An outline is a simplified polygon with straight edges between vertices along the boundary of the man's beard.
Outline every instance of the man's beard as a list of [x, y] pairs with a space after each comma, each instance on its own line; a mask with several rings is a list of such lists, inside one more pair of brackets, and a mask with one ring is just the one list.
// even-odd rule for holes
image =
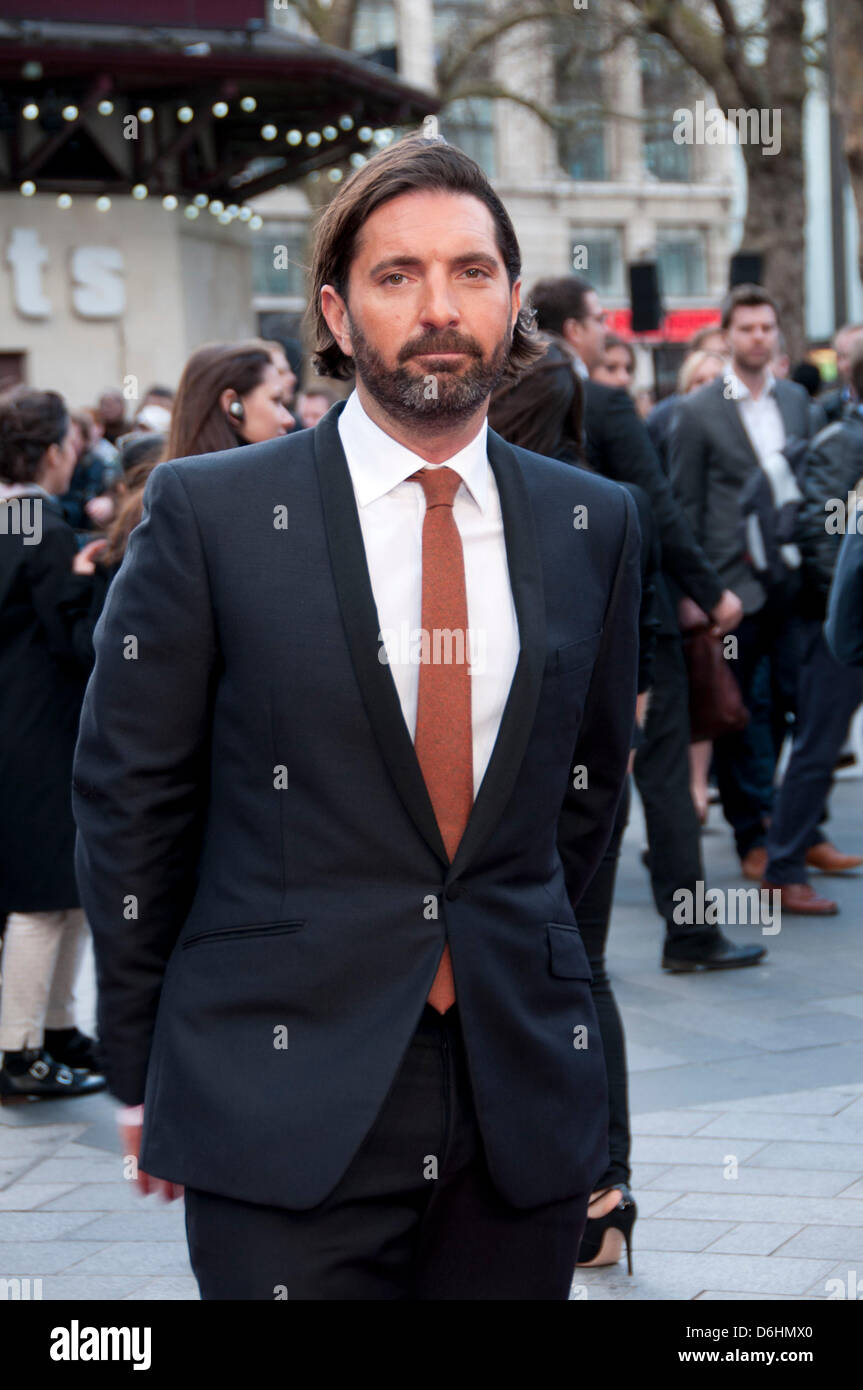
[[[377, 349], [373, 347], [355, 321], [349, 318], [352, 348], [357, 375], [376, 402], [393, 418], [416, 425], [431, 433], [468, 419], [489, 396], [504, 374], [511, 350], [512, 332], [511, 326], [488, 359], [476, 340], [451, 330], [423, 334], [400, 349], [396, 368], [387, 367]], [[467, 366], [453, 362], [428, 360], [425, 371], [410, 371], [405, 363], [421, 354], [463, 351], [469, 358]]]

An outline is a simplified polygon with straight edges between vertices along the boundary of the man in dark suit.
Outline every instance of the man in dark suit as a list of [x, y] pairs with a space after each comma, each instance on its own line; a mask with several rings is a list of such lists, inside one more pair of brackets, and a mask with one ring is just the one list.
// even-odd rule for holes
[[853, 347], [863, 334], [863, 323], [844, 324], [834, 335], [833, 345], [836, 356], [837, 374], [837, 384], [835, 388], [821, 397], [818, 403], [824, 411], [824, 423], [831, 424], [840, 421], [856, 404], [850, 381], [850, 360]]
[[378, 154], [344, 184], [317, 226], [311, 302], [319, 372], [356, 380], [356, 390], [310, 430], [263, 445], [159, 465], [99, 628], [74, 773], [79, 876], [95, 937], [109, 1087], [131, 1109], [143, 1102], [142, 1167], [169, 1196], [183, 1183], [191, 1260], [204, 1298], [229, 1299], [567, 1299], [590, 1190], [608, 1163], [605, 1074], [585, 952], [573, 912], [608, 843], [634, 733], [640, 552], [635, 506], [621, 487], [508, 444], [486, 426], [489, 393], [505, 372], [527, 366], [539, 350], [520, 315], [520, 255], [511, 220], [477, 164], [441, 140], [412, 137]]
[[736, 968], [755, 964], [767, 954], [762, 946], [736, 946], [713, 924], [681, 924], [676, 910], [681, 889], [698, 898], [697, 884], [704, 881], [700, 828], [691, 796], [689, 772], [689, 686], [676, 610], [678, 596], [685, 593], [713, 618], [719, 632], [737, 626], [742, 610], [736, 595], [724, 585], [696, 540], [654, 451], [646, 428], [627, 392], [590, 379], [589, 371], [602, 360], [605, 336], [603, 310], [595, 290], [584, 277], [574, 276], [538, 281], [529, 294], [541, 330], [555, 334], [568, 349], [584, 388], [585, 451], [591, 468], [615, 481], [638, 485], [649, 498], [661, 543], [662, 569], [657, 582], [657, 614], [659, 618], [654, 673], [643, 738], [634, 762], [634, 775], [644, 807], [649, 849], [648, 865], [655, 904], [666, 925], [661, 965], [671, 971]]
[[[783, 910], [794, 912], [799, 899], [808, 904], [807, 877], [810, 867], [834, 875], [858, 868], [863, 862], [861, 855], [843, 854], [828, 842], [822, 830], [834, 772], [851, 719], [863, 699], [863, 671], [838, 663], [824, 638], [823, 623], [841, 541], [849, 519], [855, 521], [853, 510], [846, 516], [847, 499], [854, 496], [863, 471], [863, 338], [852, 349], [849, 377], [853, 403], [842, 419], [822, 429], [810, 443], [801, 484], [803, 495], [796, 535], [803, 560], [806, 604], [802, 617], [803, 636], [798, 677], [798, 698], [792, 750], [781, 785], [776, 794], [767, 840], [768, 861], [762, 886], [779, 892]], [[825, 898], [825, 914], [838, 912], [838, 904]]]
[[[729, 648], [745, 704], [754, 712], [748, 729], [718, 738], [713, 752], [724, 813], [733, 829], [744, 876], [759, 881], [764, 877], [767, 856], [765, 814], [771, 806], [773, 777], [788, 713], [795, 711], [797, 675], [802, 631], [800, 608], [802, 588], [799, 549], [790, 543], [781, 548], [782, 578], [769, 586], [756, 573], [750, 557], [740, 503], [741, 490], [760, 468], [768, 475], [773, 502], [778, 509], [801, 496], [786, 448], [809, 437], [812, 423], [807, 392], [797, 384], [775, 378], [769, 366], [776, 352], [778, 321], [775, 303], [761, 286], [739, 285], [727, 296], [722, 321], [731, 354], [730, 370], [679, 403], [670, 454], [671, 478], [695, 533], [724, 583], [741, 596], [744, 614]], [[770, 708], [764, 719], [755, 712], [755, 683], [762, 660], [769, 665]], [[807, 911], [820, 912], [822, 901], [813, 892]]]

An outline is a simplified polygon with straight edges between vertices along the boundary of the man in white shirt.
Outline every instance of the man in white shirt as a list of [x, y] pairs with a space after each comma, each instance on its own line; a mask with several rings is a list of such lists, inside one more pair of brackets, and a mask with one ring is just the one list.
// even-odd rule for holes
[[[511, 220], [478, 165], [446, 142], [413, 136], [377, 155], [342, 186], [317, 225], [310, 304], [318, 370], [357, 384], [313, 429], [258, 446], [159, 465], [148, 482], [144, 512], [101, 618], [74, 770], [78, 878], [94, 936], [100, 980], [100, 1028], [110, 1090], [126, 1107], [125, 1151], [140, 1157], [139, 1185], [184, 1198], [191, 1260], [204, 1299], [567, 1299], [592, 1186], [607, 1167], [607, 1083], [586, 955], [573, 912], [610, 839], [633, 734], [641, 553], [635, 504], [617, 484], [509, 445], [486, 425], [489, 396], [497, 381], [542, 353], [520, 308], [520, 255]], [[132, 633], [141, 659], [124, 659]]]
[[[807, 392], [793, 382], [776, 379], [769, 367], [777, 347], [778, 321], [775, 302], [761, 286], [738, 285], [724, 304], [722, 323], [731, 356], [730, 370], [680, 402], [670, 448], [671, 478], [699, 541], [725, 583], [739, 595], [745, 613], [727, 648], [751, 718], [744, 732], [723, 735], [714, 744], [715, 767], [724, 813], [733, 828], [744, 877], [761, 882], [767, 863], [767, 823], [772, 807], [775, 766], [786, 728], [786, 715], [795, 710], [801, 635], [801, 580], [799, 547], [791, 543], [780, 546], [781, 578], [772, 583], [760, 559], [759, 535], [744, 525], [740, 496], [760, 470], [768, 478], [773, 509], [797, 500], [801, 494], [788, 457], [789, 447], [810, 437], [811, 417]], [[813, 893], [804, 910], [823, 912], [825, 901]]]

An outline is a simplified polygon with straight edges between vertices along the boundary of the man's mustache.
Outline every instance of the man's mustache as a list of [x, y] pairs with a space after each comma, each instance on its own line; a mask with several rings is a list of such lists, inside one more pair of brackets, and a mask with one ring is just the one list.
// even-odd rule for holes
[[407, 345], [400, 351], [398, 360], [401, 362], [420, 355], [432, 355], [436, 353], [463, 352], [475, 357], [482, 358], [482, 352], [478, 344], [474, 341], [455, 338], [450, 335], [438, 337], [433, 339], [423, 339]]

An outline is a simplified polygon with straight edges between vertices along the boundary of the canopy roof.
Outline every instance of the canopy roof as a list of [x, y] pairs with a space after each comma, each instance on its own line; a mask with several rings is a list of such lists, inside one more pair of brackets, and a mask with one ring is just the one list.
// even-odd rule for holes
[[277, 30], [154, 29], [130, 25], [0, 21], [0, 192], [34, 182], [39, 192], [109, 194], [145, 188], [149, 193], [241, 203], [265, 191], [376, 149], [376, 133], [418, 123], [440, 108], [436, 97], [400, 82], [390, 69], [344, 51]]

